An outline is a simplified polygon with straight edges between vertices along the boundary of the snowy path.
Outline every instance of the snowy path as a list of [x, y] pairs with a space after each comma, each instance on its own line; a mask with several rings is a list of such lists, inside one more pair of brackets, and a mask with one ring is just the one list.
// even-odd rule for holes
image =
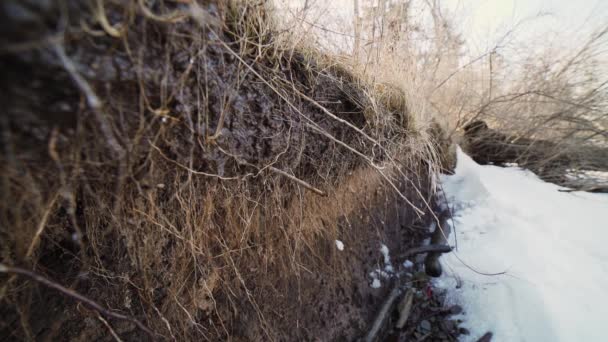
[[[454, 246], [454, 234], [457, 240], [456, 255], [449, 254], [442, 257], [445, 274], [436, 281], [436, 286], [448, 289], [448, 299], [464, 308], [464, 325], [472, 332], [465, 340], [475, 340], [489, 330], [494, 334], [493, 341], [608, 341], [608, 195], [576, 192], [570, 193], [558, 192], [559, 187], [542, 181], [530, 172], [515, 168], [502, 168], [491, 166], [480, 166], [459, 150], [455, 176], [442, 176], [442, 184], [454, 212], [455, 233], [450, 236], [450, 244]], [[460, 262], [457, 257], [479, 272], [496, 273], [506, 271], [504, 275], [486, 276], [475, 273]]]

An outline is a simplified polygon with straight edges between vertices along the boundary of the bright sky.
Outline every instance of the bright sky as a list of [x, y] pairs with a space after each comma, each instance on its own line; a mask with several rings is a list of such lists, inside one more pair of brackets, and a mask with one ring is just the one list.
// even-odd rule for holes
[[556, 39], [566, 44], [572, 43], [602, 26], [608, 25], [608, 1], [604, 0], [445, 0], [440, 3], [456, 16], [448, 16], [460, 21], [453, 23], [462, 33], [472, 51], [483, 51], [516, 25], [521, 23], [516, 32], [518, 40], [538, 39], [551, 40]]
[[[522, 42], [530, 46], [552, 46], [557, 49], [579, 47], [592, 32], [608, 25], [608, 0], [440, 0], [440, 4], [445, 11], [444, 15], [451, 20], [457, 32], [461, 32], [471, 56], [478, 56], [494, 46], [501, 37], [516, 27], [515, 32], [508, 37], [520, 47]], [[279, 8], [302, 8], [306, 1], [315, 11], [309, 14], [308, 18], [322, 26], [333, 30], [352, 34], [353, 0], [273, 0]], [[426, 6], [424, 0], [414, 0], [414, 6]], [[378, 0], [359, 0], [360, 4]], [[502, 53], [510, 53], [503, 49]]]

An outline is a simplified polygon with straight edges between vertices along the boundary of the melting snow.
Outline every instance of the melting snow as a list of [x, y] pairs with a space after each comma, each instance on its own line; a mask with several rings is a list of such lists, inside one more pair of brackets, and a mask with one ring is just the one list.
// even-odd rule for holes
[[430, 233], [434, 233], [436, 229], [436, 224], [433, 220], [433, 223], [432, 221], [429, 227], [429, 231]]
[[391, 263], [389, 252], [389, 250], [387, 246], [383, 244], [381, 244], [380, 252], [381, 252], [384, 258], [385, 267], [385, 271], [392, 274], [394, 271], [394, 269]]
[[380, 252], [382, 253], [384, 260], [385, 265], [384, 270], [380, 269], [376, 269], [369, 274], [373, 280], [370, 286], [373, 288], [379, 288], [381, 285], [380, 280], [377, 278], [380, 277], [387, 279], [395, 276], [395, 272], [390, 259], [389, 250], [387, 246], [383, 244], [381, 244]]
[[[532, 173], [520, 169], [478, 165], [459, 149], [457, 167], [454, 175], [442, 177], [442, 183], [447, 197], [454, 209], [452, 245], [457, 241], [457, 252], [443, 256], [444, 276], [436, 281], [436, 286], [448, 289], [448, 300], [464, 307], [464, 324], [472, 333], [464, 339], [474, 341], [488, 331], [494, 332], [493, 341], [596, 341], [604, 339], [608, 310], [608, 195], [577, 192], [571, 193], [559, 192], [560, 187], [542, 181]], [[487, 276], [476, 273], [462, 263], [458, 257], [475, 270], [486, 273], [507, 272], [501, 275]]]
[[381, 244], [380, 252], [383, 254], [385, 264], [390, 264], [390, 261], [389, 250], [387, 246], [383, 244]]
[[343, 251], [344, 250], [344, 246], [343, 242], [339, 240], [335, 240], [335, 242], [336, 246], [339, 251]]

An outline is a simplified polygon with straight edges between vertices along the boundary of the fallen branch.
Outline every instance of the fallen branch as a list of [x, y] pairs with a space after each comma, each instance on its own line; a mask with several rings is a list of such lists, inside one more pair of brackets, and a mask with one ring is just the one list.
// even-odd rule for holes
[[396, 301], [403, 292], [400, 286], [395, 286], [383, 304], [374, 321], [370, 330], [363, 341], [368, 342], [375, 342], [378, 338], [378, 334], [380, 330], [385, 324], [387, 320], [390, 316], [392, 309]]
[[29, 259], [32, 255], [35, 249], [46, 226], [46, 224], [53, 208], [60, 194], [55, 194], [46, 207], [45, 211], [33, 237], [27, 250], [26, 255], [26, 259]]
[[426, 253], [449, 253], [454, 249], [450, 246], [446, 245], [429, 245], [427, 246], [423, 246], [417, 247], [410, 249], [399, 255], [399, 257], [405, 259], [410, 257], [414, 255]]
[[482, 336], [482, 337], [477, 340], [477, 342], [490, 342], [492, 340], [493, 334], [492, 332], [487, 332], [487, 333]]
[[399, 329], [402, 329], [407, 321], [408, 318], [411, 311], [413, 300], [414, 290], [410, 288], [406, 293], [399, 305], [399, 318], [395, 326]]
[[66, 296], [71, 298], [96, 311], [105, 316], [128, 321], [132, 323], [155, 339], [155, 333], [153, 332], [138, 320], [134, 318], [118, 313], [113, 312], [106, 309], [99, 304], [74, 291], [48, 279], [36, 273], [19, 267], [9, 266], [0, 263], [0, 273], [13, 274], [24, 276], [41, 284], [60, 292]]
[[560, 189], [557, 191], [562, 192], [568, 192], [566, 193], [572, 192], [576, 192], [581, 191], [585, 192], [598, 193], [608, 193], [608, 186], [591, 186], [589, 187], [585, 187], [573, 189]]

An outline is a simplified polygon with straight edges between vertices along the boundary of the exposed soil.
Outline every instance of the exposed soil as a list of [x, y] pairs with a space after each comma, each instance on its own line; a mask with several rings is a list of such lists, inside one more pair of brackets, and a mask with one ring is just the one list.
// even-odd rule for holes
[[[345, 70], [303, 51], [281, 50], [275, 43], [262, 6], [258, 4], [229, 4], [200, 1], [200, 14], [174, 22], [159, 14], [185, 9], [186, 3], [157, 1], [147, 10], [137, 3], [105, 2], [105, 9], [92, 9], [83, 1], [71, 1], [65, 10], [51, 4], [10, 1], [22, 11], [4, 13], [10, 36], [2, 38], [2, 100], [7, 114], [2, 116], [0, 262], [25, 267], [80, 293], [104, 307], [140, 320], [162, 340], [356, 340], [365, 334], [391, 283], [373, 290], [369, 273], [384, 266], [380, 246], [385, 243], [393, 254], [419, 245], [428, 237], [435, 207], [427, 161], [406, 147], [408, 139], [414, 139], [402, 109], [371, 100], [367, 87]], [[112, 341], [114, 333], [125, 341], [141, 341], [150, 337], [127, 320], [107, 319], [51, 289], [19, 277], [1, 275], [0, 338], [4, 340], [49, 340]], [[418, 297], [411, 320], [398, 338], [416, 338], [422, 319], [438, 326], [447, 312], [437, 313], [440, 297]], [[335, 239], [345, 242], [344, 252], [336, 248]], [[62, 45], [56, 43], [57, 27], [61, 28]], [[415, 284], [426, 291], [426, 282], [421, 277]], [[118, 32], [106, 27], [102, 13]], [[370, 163], [384, 167], [382, 176]], [[328, 196], [320, 196], [309, 188], [319, 189]], [[395, 267], [404, 260], [393, 259]]]

